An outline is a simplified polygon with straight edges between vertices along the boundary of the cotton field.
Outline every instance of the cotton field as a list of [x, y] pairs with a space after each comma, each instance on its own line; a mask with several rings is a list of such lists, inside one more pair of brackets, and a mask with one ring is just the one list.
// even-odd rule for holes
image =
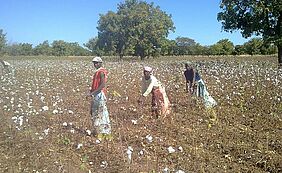
[[[73, 173], [116, 172], [212, 172], [282, 172], [282, 70], [277, 68], [276, 57], [169, 57], [144, 60], [127, 60], [119, 61], [105, 58], [104, 67], [108, 69], [109, 73], [107, 88], [108, 105], [114, 139], [110, 141], [100, 141], [92, 133], [93, 129], [90, 117], [90, 99], [85, 97], [90, 87], [94, 68], [91, 62], [91, 57], [82, 58], [74, 57], [67, 58], [42, 57], [16, 58], [10, 57], [5, 60], [11, 64], [11, 70], [6, 70], [1, 67], [0, 86], [0, 172], [36, 172], [40, 173], [69, 172]], [[146, 98], [144, 106], [140, 107], [137, 102], [141, 90], [140, 81], [143, 74], [142, 68], [144, 64], [153, 67], [153, 74], [164, 84], [173, 109], [172, 114], [163, 119], [151, 117], [150, 107], [151, 101], [150, 96]], [[196, 65], [207, 86], [208, 91], [219, 104], [212, 110], [207, 110], [200, 99], [188, 96], [185, 90], [184, 71], [184, 64], [187, 60]]]

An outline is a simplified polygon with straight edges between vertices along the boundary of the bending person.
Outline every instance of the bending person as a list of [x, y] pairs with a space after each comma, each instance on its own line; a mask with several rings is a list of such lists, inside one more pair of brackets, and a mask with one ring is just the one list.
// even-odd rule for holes
[[152, 96], [152, 104], [151, 102], [152, 110], [152, 115], [157, 117], [157, 118], [161, 115], [165, 117], [165, 116], [169, 114], [171, 110], [170, 105], [170, 103], [164, 88], [159, 80], [157, 80], [155, 76], [152, 75], [152, 68], [147, 66], [145, 67], [144, 68], [143, 73], [144, 75], [142, 79], [142, 94], [140, 98], [139, 99], [139, 103], [143, 103], [144, 97], [147, 97], [151, 92]]

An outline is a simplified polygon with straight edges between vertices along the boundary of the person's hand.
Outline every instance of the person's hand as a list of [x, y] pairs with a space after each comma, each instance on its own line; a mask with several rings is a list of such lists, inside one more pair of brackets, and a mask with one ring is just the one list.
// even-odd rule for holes
[[89, 93], [86, 93], [86, 98], [92, 97], [93, 94], [91, 92], [87, 92]]

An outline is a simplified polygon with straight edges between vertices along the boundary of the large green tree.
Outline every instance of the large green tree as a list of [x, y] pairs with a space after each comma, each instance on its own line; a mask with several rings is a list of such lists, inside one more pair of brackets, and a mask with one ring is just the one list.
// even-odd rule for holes
[[265, 41], [274, 43], [278, 49], [278, 64], [282, 65], [282, 0], [222, 0], [220, 7], [223, 11], [218, 13], [218, 20], [221, 21], [224, 30], [227, 31], [241, 30], [242, 36], [246, 38], [252, 36], [253, 34], [257, 35], [261, 35]]
[[101, 47], [106, 51], [113, 51], [121, 57], [125, 55], [134, 55], [139, 56], [143, 59], [150, 56], [157, 55], [156, 52], [159, 52], [161, 47], [168, 42], [166, 42], [166, 38], [170, 31], [174, 31], [174, 26], [172, 21], [171, 16], [162, 11], [159, 6], [155, 7], [153, 3], [149, 4], [145, 1], [133, 0], [127, 0], [123, 3], [118, 4], [118, 9], [116, 13], [111, 11], [104, 15], [101, 15], [98, 24], [98, 39], [97, 44]]

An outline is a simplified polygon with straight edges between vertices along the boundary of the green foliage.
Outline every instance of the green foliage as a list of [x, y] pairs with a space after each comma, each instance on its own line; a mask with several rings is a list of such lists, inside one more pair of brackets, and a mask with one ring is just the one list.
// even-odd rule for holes
[[68, 43], [62, 40], [54, 40], [52, 44], [52, 55], [57, 56], [85, 56], [90, 54], [90, 52], [83, 48], [76, 42], [72, 43]]
[[93, 55], [97, 55], [99, 56], [104, 55], [107, 53], [103, 51], [105, 50], [100, 49], [100, 48], [97, 43], [98, 41], [98, 37], [94, 37], [96, 38], [92, 38], [86, 43], [83, 45], [86, 47], [90, 50], [90, 54]]
[[5, 54], [7, 54], [13, 56], [17, 56], [22, 55], [26, 56], [28, 55], [32, 55], [32, 44], [26, 43], [19, 43], [21, 44], [13, 43], [15, 44], [7, 45], [4, 50]]
[[227, 39], [223, 39], [219, 41], [215, 44], [210, 47], [210, 54], [215, 55], [230, 55], [232, 54], [234, 50], [234, 46], [232, 42]]
[[20, 48], [20, 54], [25, 56], [28, 55], [32, 55], [32, 44], [26, 43], [21, 43], [19, 44]]
[[4, 31], [1, 29], [0, 30], [0, 55], [3, 54], [4, 47], [6, 46], [6, 41], [7, 43], [6, 38], [6, 34], [2, 32]]
[[236, 55], [241, 55], [245, 54], [245, 50], [243, 45], [237, 45], [234, 47], [234, 51], [233, 54]]
[[3, 52], [8, 55], [13, 56], [18, 56], [22, 55], [26, 56], [37, 55], [43, 55], [52, 56], [50, 55], [59, 56], [85, 56], [90, 55], [90, 51], [80, 46], [77, 42], [73, 43], [68, 43], [64, 41], [60, 40], [58, 41], [54, 41], [50, 46], [48, 41], [47, 40], [32, 48], [32, 44], [26, 43], [15, 43], [7, 46], [3, 48]]
[[173, 40], [169, 40], [167, 39], [163, 41], [160, 50], [161, 48], [160, 54], [164, 56], [167, 55], [175, 55], [177, 51], [177, 46], [175, 41]]
[[33, 50], [35, 55], [51, 55], [52, 51], [52, 48], [50, 46], [48, 41], [47, 40], [45, 41], [42, 43], [41, 43], [34, 48], [34, 50]]
[[263, 40], [259, 38], [254, 38], [244, 44], [243, 47], [244, 45], [245, 53], [246, 53], [250, 55], [256, 55], [260, 54], [260, 51], [263, 45]]
[[225, 31], [229, 31], [231, 32], [235, 30], [241, 30], [242, 36], [247, 38], [253, 35], [253, 34], [257, 35], [261, 35], [265, 41], [276, 44], [278, 48], [278, 62], [282, 63], [282, 0], [257, 0], [259, 1], [251, 0], [236, 0], [238, 1], [230, 0], [222, 0], [220, 7], [223, 11], [218, 13], [217, 19], [221, 22]]
[[193, 49], [196, 45], [196, 42], [194, 40], [187, 37], [177, 37], [175, 40], [178, 47], [178, 55], [189, 55], [194, 54], [193, 51], [194, 53]]
[[64, 145], [69, 145], [71, 142], [71, 140], [67, 137], [63, 137], [62, 142]]
[[278, 0], [271, 0], [273, 1], [265, 0], [261, 0], [257, 1], [251, 0], [239, 0], [235, 1], [231, 0], [222, 0], [220, 7], [223, 11], [218, 14], [218, 20], [222, 22], [224, 30], [228, 31], [237, 30], [237, 29], [241, 30], [244, 37], [249, 37], [253, 34], [260, 35], [261, 33], [263, 37], [270, 38], [274, 41], [279, 41], [275, 39], [281, 39], [281, 27], [282, 1]]
[[111, 11], [104, 15], [101, 15], [99, 20], [97, 29], [99, 30], [98, 37], [97, 46], [101, 49], [106, 52], [112, 51], [122, 57], [125, 55], [132, 55], [139, 56], [142, 58], [157, 55], [160, 53], [160, 48], [167, 46], [166, 38], [170, 31], [174, 31], [173, 20], [172, 22], [171, 16], [160, 10], [159, 6], [155, 7], [153, 3], [149, 4], [144, 1], [132, 0], [126, 0], [125, 2], [118, 5], [117, 14]]
[[53, 40], [52, 47], [52, 54], [55, 56], [66, 56], [70, 55], [70, 50], [69, 50], [66, 42], [62, 40], [55, 40], [54, 42]]
[[273, 44], [269, 44], [269, 43], [264, 41], [263, 39], [259, 38], [254, 38], [248, 41], [249, 42], [244, 43], [242, 47], [243, 47], [245, 55], [246, 54], [253, 55], [257, 55], [261, 54], [265, 55], [270, 54], [276, 54], [277, 52], [277, 46], [276, 48]]

